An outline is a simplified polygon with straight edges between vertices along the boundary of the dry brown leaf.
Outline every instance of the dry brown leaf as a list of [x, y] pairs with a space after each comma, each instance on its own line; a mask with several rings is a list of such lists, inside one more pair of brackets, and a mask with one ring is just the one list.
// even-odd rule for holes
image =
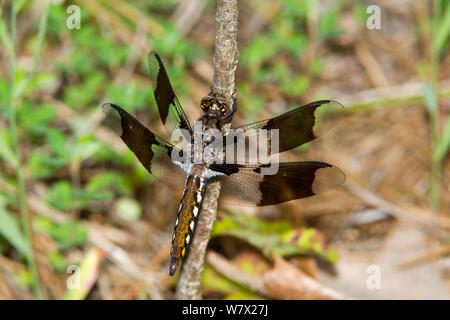
[[274, 268], [269, 271], [264, 273], [263, 278], [264, 283], [271, 296], [272, 296], [278, 299], [291, 300], [312, 300], [316, 299], [325, 300], [336, 300], [347, 299], [344, 295], [324, 286], [315, 280], [309, 277], [304, 273], [280, 257], [276, 256], [274, 257], [275, 263]]

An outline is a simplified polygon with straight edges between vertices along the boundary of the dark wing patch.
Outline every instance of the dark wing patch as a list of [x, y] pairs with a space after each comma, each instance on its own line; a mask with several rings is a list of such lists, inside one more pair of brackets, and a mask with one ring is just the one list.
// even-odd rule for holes
[[159, 55], [155, 52], [151, 52], [148, 57], [151, 78], [154, 89], [154, 94], [157, 104], [161, 120], [170, 135], [175, 129], [185, 129], [192, 133], [192, 130], [189, 121], [174, 92], [165, 68]]
[[[330, 100], [320, 100], [301, 106], [274, 118], [260, 121], [233, 129], [243, 131], [243, 135], [248, 137], [253, 136], [259, 136], [261, 129], [271, 130], [272, 129], [279, 129], [279, 153], [298, 147], [316, 138], [320, 134], [321, 136], [324, 132], [318, 132], [320, 124], [327, 114], [334, 113], [342, 113], [345, 109], [340, 103]], [[234, 143], [237, 142], [235, 138]], [[268, 137], [270, 141], [270, 135]]]
[[136, 156], [142, 164], [155, 178], [172, 187], [179, 190], [183, 189], [186, 177], [186, 173], [177, 165], [171, 159], [171, 155], [173, 150], [182, 154], [182, 151], [153, 133], [131, 115], [119, 106], [109, 103], [103, 104], [103, 109], [107, 115], [106, 119], [122, 139], [129, 148]]
[[321, 162], [290, 162], [286, 163], [279, 163], [279, 168], [277, 174], [273, 175], [262, 175], [260, 171], [268, 165], [257, 165], [215, 164], [211, 166], [211, 170], [218, 171], [227, 175], [214, 178], [219, 179], [222, 183], [221, 195], [220, 198], [221, 202], [233, 205], [256, 206], [264, 206], [277, 204], [296, 199], [303, 198], [315, 195], [338, 186], [345, 181], [345, 174], [338, 168], [329, 164]]

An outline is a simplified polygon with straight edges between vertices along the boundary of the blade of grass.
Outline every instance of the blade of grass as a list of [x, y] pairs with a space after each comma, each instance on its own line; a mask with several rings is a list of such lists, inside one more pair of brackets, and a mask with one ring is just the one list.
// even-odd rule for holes
[[41, 55], [44, 40], [47, 27], [48, 17], [50, 7], [50, 3], [47, 3], [45, 7], [39, 23], [38, 36], [37, 42], [34, 54], [33, 60], [33, 64], [31, 72], [29, 72], [25, 81], [25, 87], [27, 87], [29, 82], [32, 80], [36, 72], [37, 66], [38, 66]]
[[441, 190], [441, 181], [442, 161], [448, 149], [448, 138], [450, 129], [449, 120], [442, 136], [440, 136], [440, 125], [439, 96], [436, 89], [439, 78], [440, 62], [440, 53], [450, 33], [450, 4], [445, 7], [445, 13], [441, 14], [443, 10], [441, 1], [432, 1], [433, 9], [430, 19], [431, 29], [432, 35], [430, 65], [431, 69], [431, 82], [429, 86], [424, 88], [424, 95], [425, 101], [430, 117], [430, 133], [431, 157], [430, 197], [430, 204], [433, 211], [438, 212], [440, 206]]
[[443, 15], [441, 20], [436, 22], [436, 34], [434, 38], [433, 45], [433, 55], [438, 56], [439, 56], [440, 53], [444, 45], [450, 34], [450, 5], [447, 5], [446, 8], [444, 15]]
[[93, 248], [87, 253], [82, 262], [79, 268], [74, 269], [75, 272], [68, 281], [67, 284], [68, 289], [64, 295], [63, 299], [68, 300], [81, 300], [85, 299], [94, 285], [98, 278], [100, 265], [104, 258], [106, 254], [102, 249], [97, 248]]
[[4, 20], [0, 20], [0, 40], [3, 44], [6, 49], [11, 56], [12, 53], [12, 46], [11, 41], [8, 34], [5, 22]]
[[4, 199], [0, 196], [0, 233], [8, 242], [14, 246], [14, 248], [27, 258], [29, 257], [30, 249], [26, 240], [23, 234], [18, 225], [12, 216], [8, 212], [6, 209], [6, 204]]
[[10, 143], [9, 145], [8, 132], [5, 130], [1, 130], [0, 133], [0, 158], [2, 158], [10, 165], [15, 169], [17, 169], [18, 164], [15, 155], [14, 151], [11, 148]]
[[[20, 161], [21, 157], [16, 123], [15, 102], [15, 83], [16, 61], [16, 14], [20, 10], [15, 6], [21, 2], [13, 2], [11, 6], [10, 37], [10, 77], [9, 118], [9, 127], [11, 138], [12, 149], [19, 164], [17, 167], [16, 176], [18, 188], [18, 202], [20, 209], [22, 227], [26, 236], [29, 252], [27, 259], [28, 265], [33, 278], [32, 288], [35, 298], [42, 299], [42, 295], [39, 276], [33, 246], [32, 217], [28, 209], [25, 190], [25, 182]], [[40, 21], [38, 37], [38, 46], [35, 52], [33, 69], [30, 76], [30, 80], [34, 72], [38, 64], [47, 24], [48, 13], [49, 7], [49, 3], [47, 3]]]
[[[423, 95], [425, 83], [408, 83], [400, 85], [392, 86], [388, 89], [396, 94], [380, 97], [378, 93], [375, 89], [366, 90], [352, 95], [335, 97], [336, 99], [345, 105], [347, 112], [356, 112], [365, 111], [383, 108], [400, 107], [410, 104], [425, 103], [424, 93]], [[445, 99], [450, 98], [450, 82], [444, 80], [436, 86], [437, 94], [439, 99]], [[318, 99], [324, 98], [323, 94], [314, 97]]]
[[424, 93], [425, 105], [428, 111], [429, 116], [430, 120], [430, 141], [432, 153], [431, 160], [430, 192], [430, 202], [432, 209], [437, 210], [439, 209], [440, 197], [440, 183], [441, 161], [435, 156], [439, 137], [439, 130], [438, 126], [439, 116], [438, 99], [435, 88], [432, 83], [427, 83], [424, 87]]
[[442, 135], [439, 140], [435, 150], [435, 156], [437, 159], [437, 161], [442, 161], [446, 155], [450, 150], [450, 115], [447, 119], [447, 121], [444, 129]]

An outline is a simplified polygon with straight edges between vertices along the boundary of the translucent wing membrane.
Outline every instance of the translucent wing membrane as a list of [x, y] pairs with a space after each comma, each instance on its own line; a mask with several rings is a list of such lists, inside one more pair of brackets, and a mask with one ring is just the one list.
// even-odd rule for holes
[[154, 94], [161, 119], [170, 136], [175, 129], [184, 129], [192, 131], [189, 121], [174, 92], [165, 68], [159, 55], [155, 52], [151, 52], [148, 57], [151, 78], [154, 89]]
[[187, 173], [171, 160], [172, 150], [182, 155], [182, 150], [177, 150], [175, 146], [164, 140], [149, 130], [130, 114], [120, 107], [114, 104], [107, 103], [103, 105], [103, 109], [106, 114], [106, 121], [113, 130], [117, 132], [128, 147], [136, 156], [145, 168], [157, 179], [173, 188], [180, 190], [184, 188]]
[[315, 195], [338, 186], [345, 181], [345, 174], [338, 168], [329, 164], [321, 162], [291, 162], [287, 163], [279, 163], [279, 168], [277, 174], [273, 175], [262, 175], [262, 169], [267, 166], [260, 165], [214, 164], [211, 169], [225, 174], [225, 176], [216, 177], [215, 179], [220, 179], [222, 186], [220, 198], [221, 202], [234, 205], [255, 206], [264, 206], [277, 204], [296, 199], [303, 198]]
[[[268, 143], [273, 146], [270, 134], [262, 136], [262, 130], [266, 130], [279, 129], [279, 153], [298, 147], [324, 134], [320, 127], [323, 120], [327, 115], [344, 112], [345, 108], [338, 102], [330, 100], [320, 100], [301, 106], [274, 118], [260, 121], [240, 127], [234, 129], [236, 133], [242, 130], [242, 135], [248, 137], [267, 137]], [[231, 143], [228, 140], [226, 144]], [[238, 139], [234, 139], [234, 143]], [[276, 153], [272, 151], [270, 154]]]

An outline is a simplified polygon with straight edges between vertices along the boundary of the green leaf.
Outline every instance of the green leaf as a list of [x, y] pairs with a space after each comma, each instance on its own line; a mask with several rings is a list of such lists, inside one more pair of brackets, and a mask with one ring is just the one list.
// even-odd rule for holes
[[36, 75], [30, 80], [26, 82], [25, 81], [26, 86], [25, 89], [27, 93], [33, 92], [41, 89], [46, 88], [52, 85], [57, 81], [55, 75], [51, 73], [45, 73], [43, 72]]
[[236, 285], [231, 282], [227, 279], [218, 274], [209, 266], [205, 266], [202, 278], [202, 286], [205, 291], [218, 291], [222, 293], [231, 293], [239, 290]]
[[433, 51], [435, 55], [439, 55], [442, 50], [443, 49], [446, 42], [449, 38], [450, 32], [450, 5], [447, 4], [445, 13], [438, 25], [435, 31], [436, 34], [433, 38]]
[[434, 87], [430, 83], [426, 83], [424, 86], [424, 97], [427, 109], [430, 115], [435, 116], [438, 110], [438, 102], [436, 92]]
[[283, 242], [287, 244], [292, 244], [298, 249], [313, 252], [321, 256], [334, 263], [338, 260], [338, 255], [336, 251], [327, 245], [325, 237], [322, 233], [313, 228], [301, 228], [297, 229], [291, 230], [283, 234]]
[[58, 243], [61, 250], [66, 250], [71, 248], [75, 246], [79, 246], [85, 244], [88, 239], [88, 231], [80, 223], [74, 222], [69, 221], [61, 224], [54, 228], [50, 229], [50, 234]]
[[226, 215], [220, 212], [213, 226], [213, 228], [211, 232], [211, 237], [219, 236], [220, 235], [225, 233], [231, 230], [238, 229], [240, 228], [239, 224], [238, 224], [232, 219]]
[[130, 221], [136, 221], [140, 218], [142, 211], [141, 207], [137, 201], [131, 198], [120, 198], [115, 204], [115, 211], [119, 217], [120, 217], [125, 220]]
[[68, 263], [64, 256], [59, 252], [57, 251], [52, 251], [47, 253], [47, 257], [53, 270], [60, 272], [64, 272], [66, 270]]
[[33, 276], [31, 272], [27, 269], [23, 269], [15, 273], [14, 276], [15, 280], [24, 287], [29, 288], [33, 283]]
[[68, 181], [58, 181], [53, 184], [49, 190], [46, 198], [49, 203], [53, 206], [59, 209], [64, 211], [76, 209], [80, 209], [84, 208], [89, 205], [93, 201], [111, 199], [112, 195], [110, 192], [103, 192], [99, 191], [95, 192], [91, 192], [83, 190], [78, 190], [73, 188], [72, 184]]
[[4, 130], [0, 130], [0, 158], [2, 158], [10, 165], [14, 168], [17, 168], [18, 162], [16, 157], [12, 149], [11, 150], [11, 145], [9, 139], [9, 133], [5, 128]]
[[34, 102], [28, 101], [24, 101], [21, 105], [17, 112], [17, 119], [18, 125], [32, 135], [39, 136], [36, 140], [39, 144], [43, 144], [42, 136], [46, 135], [51, 126], [50, 127], [50, 123], [56, 116], [56, 107], [51, 104], [42, 104], [38, 105]]
[[309, 71], [315, 76], [319, 76], [322, 73], [323, 69], [323, 63], [322, 59], [318, 56], [314, 56], [309, 66], [308, 67]]
[[89, 251], [84, 258], [81, 264], [75, 273], [70, 276], [74, 279], [73, 287], [69, 287], [64, 296], [64, 300], [81, 300], [85, 298], [88, 294], [91, 289], [94, 285], [98, 277], [100, 265], [104, 257], [104, 253], [100, 250], [94, 248]]
[[439, 140], [435, 151], [435, 156], [437, 157], [438, 161], [442, 161], [450, 149], [450, 115], [447, 119], [447, 121], [444, 129], [442, 135]]
[[[166, 19], [158, 21], [164, 29], [164, 33], [160, 36], [151, 38], [151, 43], [155, 51], [156, 51], [163, 56], [174, 56], [174, 63], [182, 61], [183, 66], [186, 62], [201, 58], [204, 54], [203, 50], [196, 46], [191, 42], [186, 40], [186, 39], [181, 33], [178, 27], [177, 27], [170, 21]], [[183, 72], [184, 67], [178, 69]], [[169, 74], [172, 75], [171, 71]]]
[[308, 78], [302, 75], [298, 75], [295, 79], [286, 81], [282, 84], [283, 93], [284, 92], [289, 95], [296, 96], [300, 96], [304, 94], [305, 92], [309, 87], [309, 82]]
[[307, 7], [308, 3], [305, 2], [307, 1], [289, 0], [283, 0], [281, 1], [286, 9], [287, 13], [290, 14], [301, 17], [305, 16], [307, 12]]
[[255, 293], [240, 291], [242, 292], [236, 292], [229, 294], [223, 298], [225, 299], [223, 300], [261, 300], [262, 298], [254, 294]]
[[367, 5], [365, 5], [362, 3], [357, 3], [353, 6], [352, 10], [352, 14], [353, 18], [357, 21], [359, 26], [361, 27], [365, 27], [368, 16], [367, 9]]
[[72, 185], [69, 181], [58, 181], [51, 186], [46, 197], [48, 202], [54, 207], [64, 211], [72, 209], [75, 207], [74, 191]]
[[8, 103], [10, 98], [10, 86], [9, 82], [5, 79], [0, 78], [0, 114], [7, 112]]
[[17, 15], [22, 9], [26, 3], [27, 0], [14, 0], [15, 2], [14, 10], [14, 14], [16, 14]]
[[290, 53], [292, 57], [300, 59], [308, 45], [308, 41], [306, 37], [301, 33], [296, 32], [293, 28], [295, 22], [292, 22], [289, 27], [289, 30], [287, 30], [285, 35], [279, 34], [274, 34], [277, 44], [280, 48], [285, 50]]
[[65, 134], [59, 130], [53, 128], [49, 128], [49, 129], [46, 133], [46, 142], [52, 151], [62, 159], [69, 159], [70, 153], [67, 152], [67, 138]]
[[53, 156], [55, 155], [50, 155], [46, 153], [41, 150], [37, 149], [32, 151], [32, 153], [28, 156], [27, 161], [27, 167], [31, 176], [36, 179], [43, 179], [51, 177], [57, 168], [61, 168], [66, 164], [58, 157]]
[[93, 156], [99, 151], [101, 147], [101, 143], [92, 139], [90, 138], [92, 137], [86, 137], [88, 138], [77, 139], [72, 148], [72, 152], [71, 155], [73, 160], [76, 161], [83, 161]]
[[34, 219], [35, 226], [38, 231], [44, 232], [52, 237], [58, 244], [61, 250], [66, 250], [76, 246], [82, 245], [86, 243], [88, 239], [88, 232], [84, 226], [80, 223], [73, 221], [69, 221], [59, 224], [54, 223], [48, 219], [41, 216], [39, 216]]
[[236, 283], [221, 275], [214, 270], [210, 266], [206, 265], [202, 277], [202, 288], [206, 295], [210, 292], [215, 294], [219, 293], [225, 297], [225, 299], [232, 299], [234, 295], [234, 297], [247, 297], [244, 299], [261, 299], [253, 293], [248, 289]]
[[27, 72], [25, 69], [21, 68], [17, 68], [15, 69], [14, 80], [14, 84], [15, 88], [14, 93], [14, 98], [16, 98], [16, 99], [22, 95], [26, 89], [28, 84], [28, 80], [27, 75], [26, 77]]
[[321, 17], [319, 25], [319, 36], [324, 39], [336, 38], [344, 33], [344, 31], [338, 27], [337, 23], [338, 21], [339, 13], [335, 11], [326, 11], [322, 17]]
[[261, 64], [271, 57], [277, 51], [277, 47], [271, 45], [273, 41], [265, 35], [259, 35], [244, 49], [240, 57], [240, 62], [249, 67], [251, 72], [254, 72], [260, 68]]
[[[102, 93], [104, 86], [106, 82], [104, 73], [99, 72], [98, 73], [92, 74], [82, 83], [77, 85], [73, 85], [69, 87], [64, 90], [64, 99], [69, 106], [75, 109], [82, 109], [89, 105], [94, 103]], [[87, 57], [83, 55], [83, 59], [87, 59]]]
[[6, 27], [5, 21], [6, 20], [2, 19], [0, 21], [0, 40], [4, 46], [7, 50], [10, 55], [13, 53], [13, 49], [11, 41]]
[[[48, 24], [47, 29], [49, 34], [61, 35], [62, 29], [61, 31], [61, 26], [65, 26], [66, 17], [66, 11], [65, 13], [66, 6], [64, 6], [54, 1], [53, 1], [52, 5], [49, 7], [49, 11]], [[74, 50], [77, 51], [79, 50]]]
[[[291, 226], [289, 222], [285, 221], [272, 221], [268, 222], [249, 215], [240, 213], [236, 211], [233, 211], [227, 214], [221, 214], [219, 220], [218, 218], [218, 223], [214, 224], [212, 233], [217, 235], [220, 234], [220, 230], [226, 231], [229, 229], [239, 229], [243, 228], [246, 230], [252, 230], [257, 232], [268, 233], [282, 233], [290, 230]], [[225, 228], [224, 229], [223, 224], [225, 224]]]
[[[282, 255], [279, 250], [283, 245], [282, 237], [280, 235], [273, 233], [266, 233], [266, 234], [246, 229], [236, 229], [223, 232], [222, 235], [226, 235], [235, 237], [245, 241], [250, 244], [262, 251], [262, 252], [266, 257], [271, 258], [271, 253], [275, 252]], [[305, 253], [304, 250], [298, 253]]]
[[317, 254], [332, 262], [337, 261], [338, 256], [336, 252], [326, 244], [325, 237], [317, 230], [310, 228], [292, 229], [289, 222], [285, 221], [265, 221], [243, 214], [235, 212], [231, 214], [225, 215], [221, 214], [214, 224], [211, 236], [227, 235], [235, 237], [245, 241], [250, 244], [259, 249], [263, 254], [269, 258], [275, 253], [281, 256], [287, 256], [301, 254]]
[[120, 194], [124, 195], [125, 194], [129, 194], [131, 191], [131, 187], [127, 183], [124, 177], [119, 174], [115, 172], [101, 172], [90, 179], [85, 188], [86, 192], [92, 193], [103, 192], [107, 191], [110, 189], [116, 190]]
[[14, 218], [7, 212], [6, 205], [6, 198], [0, 195], [0, 235], [4, 237], [15, 249], [25, 256], [29, 258], [30, 250], [29, 245], [18, 224]]
[[238, 91], [240, 95], [248, 97], [247, 99], [241, 100], [240, 104], [241, 110], [245, 111], [245, 118], [249, 120], [249, 121], [254, 120], [256, 121], [256, 116], [259, 111], [264, 108], [264, 106], [266, 103], [264, 96], [258, 94], [253, 92], [248, 84], [243, 83], [239, 85], [239, 89]]

